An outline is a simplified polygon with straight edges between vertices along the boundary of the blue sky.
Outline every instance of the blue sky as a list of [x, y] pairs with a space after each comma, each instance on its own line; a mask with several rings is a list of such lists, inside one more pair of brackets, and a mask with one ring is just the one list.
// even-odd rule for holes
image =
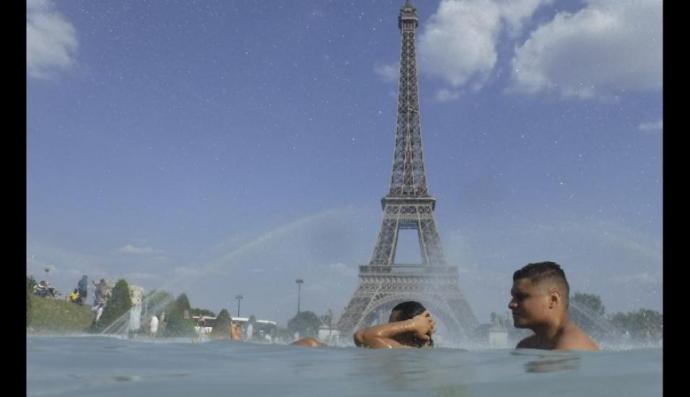
[[[297, 278], [302, 278], [302, 308], [323, 314], [329, 309], [339, 316], [357, 286], [357, 266], [368, 262], [382, 218], [380, 200], [387, 192], [392, 164], [400, 41], [396, 18], [403, 1], [65, 1], [27, 1], [27, 273], [41, 278], [47, 266], [51, 282], [64, 292], [75, 287], [80, 275], [113, 280], [122, 277], [139, 286], [188, 292], [192, 305], [215, 310], [235, 304], [234, 295], [243, 293], [242, 313], [285, 323], [296, 312]], [[448, 259], [460, 268], [460, 286], [481, 322], [488, 321], [490, 312], [506, 312], [513, 271], [531, 261], [552, 260], [562, 263], [574, 291], [599, 294], [609, 312], [662, 307], [662, 141], [661, 0], [514, 0], [414, 1], [420, 19], [417, 46], [423, 143], [429, 190], [437, 200], [436, 221]], [[402, 247], [400, 256], [414, 258], [415, 251]]]

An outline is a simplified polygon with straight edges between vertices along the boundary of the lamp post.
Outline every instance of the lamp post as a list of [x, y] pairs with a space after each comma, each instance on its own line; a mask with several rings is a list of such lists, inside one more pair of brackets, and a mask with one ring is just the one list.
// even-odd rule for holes
[[297, 279], [296, 282], [298, 286], [298, 295], [297, 310], [297, 314], [301, 313], [300, 312], [300, 304], [301, 286], [304, 281], [301, 279]]
[[240, 303], [243, 298], [243, 295], [241, 294], [237, 294], [235, 298], [236, 299], [238, 303], [237, 311], [237, 315], [239, 318], [240, 314]]

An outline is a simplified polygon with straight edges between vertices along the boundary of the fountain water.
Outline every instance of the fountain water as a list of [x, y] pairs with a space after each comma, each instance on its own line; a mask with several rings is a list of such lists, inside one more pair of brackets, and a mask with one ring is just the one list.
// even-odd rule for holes
[[[173, 289], [178, 286], [183, 282], [189, 282], [193, 278], [201, 275], [208, 274], [223, 266], [232, 266], [237, 264], [238, 259], [275, 239], [292, 235], [298, 230], [316, 222], [332, 216], [341, 214], [344, 211], [341, 209], [328, 210], [302, 218], [268, 232], [222, 256], [205, 264], [198, 266], [198, 271], [193, 274], [180, 275], [160, 286], [156, 290], [160, 291]], [[119, 317], [99, 333], [104, 334], [110, 334], [127, 335], [129, 328], [129, 323], [130, 309]], [[161, 312], [164, 308], [175, 299], [172, 295], [168, 296], [160, 302], [156, 302], [153, 308], [149, 304], [149, 300], [156, 294], [150, 294], [142, 299], [142, 307], [146, 308], [146, 312], [144, 315], [144, 324], [148, 324], [148, 319], [155, 313]]]
[[615, 349], [626, 349], [643, 345], [647, 345], [658, 346], [662, 341], [654, 342], [632, 341], [625, 331], [618, 329], [608, 318], [601, 314], [596, 312], [586, 305], [571, 300], [569, 309], [571, 319], [597, 341], [600, 347]]

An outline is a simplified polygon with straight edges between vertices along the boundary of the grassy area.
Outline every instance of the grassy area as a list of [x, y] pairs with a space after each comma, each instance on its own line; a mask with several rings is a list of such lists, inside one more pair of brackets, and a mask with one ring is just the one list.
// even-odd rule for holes
[[42, 298], [31, 294], [31, 317], [27, 326], [27, 330], [31, 332], [84, 332], [89, 328], [95, 315], [91, 310], [89, 305], [81, 305], [75, 304], [63, 299]]

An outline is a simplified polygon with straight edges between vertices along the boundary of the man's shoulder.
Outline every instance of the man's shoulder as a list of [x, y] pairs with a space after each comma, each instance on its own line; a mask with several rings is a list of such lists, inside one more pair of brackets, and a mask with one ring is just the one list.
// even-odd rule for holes
[[555, 348], [557, 349], [570, 350], [586, 350], [595, 351], [599, 349], [596, 343], [582, 330], [578, 327], [574, 326], [567, 329], [559, 340]]
[[517, 344], [516, 348], [533, 348], [535, 347], [536, 339], [536, 335], [533, 334], [523, 339]]

